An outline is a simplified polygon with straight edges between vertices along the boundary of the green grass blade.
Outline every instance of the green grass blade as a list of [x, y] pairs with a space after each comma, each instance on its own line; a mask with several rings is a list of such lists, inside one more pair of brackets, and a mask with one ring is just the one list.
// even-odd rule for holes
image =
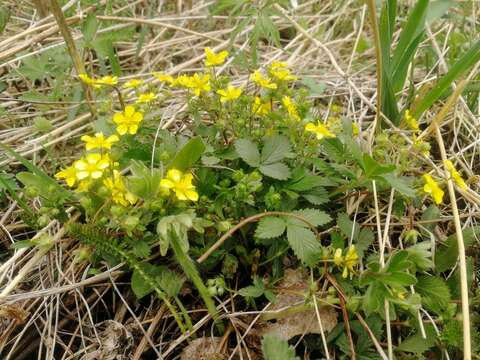
[[392, 81], [393, 91], [396, 92], [400, 91], [403, 87], [406, 79], [409, 66], [417, 50], [419, 44], [423, 38], [423, 31], [414, 39], [402, 53], [399, 58], [395, 68], [391, 71], [393, 72], [391, 80]]
[[384, 72], [388, 74], [389, 73], [391, 42], [395, 24], [396, 15], [397, 1], [395, 0], [387, 0], [385, 3], [380, 16], [379, 26], [383, 68]]
[[419, 0], [413, 9], [410, 14], [403, 30], [400, 35], [399, 40], [397, 46], [394, 51], [392, 59], [392, 69], [395, 70], [401, 61], [404, 52], [415, 39], [424, 31], [424, 27], [427, 10], [428, 8], [429, 0]]
[[474, 65], [480, 60], [480, 39], [462, 56], [438, 82], [435, 87], [434, 87], [419, 101], [417, 103], [412, 111], [413, 116], [417, 118], [421, 116], [425, 110], [426, 110], [449, 89], [453, 81], [458, 79]]

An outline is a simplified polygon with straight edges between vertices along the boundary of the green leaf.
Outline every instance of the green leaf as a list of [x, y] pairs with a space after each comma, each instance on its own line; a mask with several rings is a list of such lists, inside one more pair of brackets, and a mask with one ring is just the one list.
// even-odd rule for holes
[[132, 161], [131, 169], [132, 175], [127, 178], [127, 188], [135, 195], [145, 200], [149, 200], [154, 199], [157, 197], [160, 187], [160, 183], [162, 178], [162, 173], [160, 169], [151, 169], [147, 168], [144, 164], [138, 161]]
[[269, 164], [275, 163], [281, 161], [290, 151], [290, 144], [288, 139], [284, 136], [278, 135], [267, 137], [264, 140], [264, 144], [262, 150], [260, 162], [264, 165]]
[[452, 0], [438, 0], [430, 2], [426, 18], [427, 23], [431, 23], [438, 19], [440, 19], [449, 9], [451, 7], [456, 4], [456, 2]]
[[415, 285], [415, 289], [422, 297], [422, 303], [426, 308], [435, 312], [438, 314], [444, 311], [447, 307], [451, 299], [450, 291], [447, 285], [444, 280], [438, 277], [432, 276], [423, 275], [418, 277], [417, 285]]
[[255, 232], [255, 236], [262, 239], [266, 239], [278, 237], [282, 235], [285, 232], [286, 226], [285, 220], [283, 218], [279, 217], [268, 216], [261, 219], [258, 224], [257, 228]]
[[394, 253], [390, 256], [387, 262], [386, 267], [386, 271], [391, 272], [401, 272], [407, 270], [411, 266], [411, 262], [409, 261], [408, 260], [408, 252], [404, 250], [402, 250]]
[[357, 253], [360, 258], [363, 258], [364, 254], [364, 253], [370, 246], [373, 243], [374, 239], [374, 234], [372, 230], [368, 228], [362, 228], [359, 233], [358, 238], [355, 242], [355, 245]]
[[140, 299], [152, 292], [154, 289], [151, 283], [147, 280], [145, 278], [142, 274], [145, 270], [144, 266], [140, 269], [136, 269], [132, 274], [131, 279], [131, 287], [134, 293], [138, 299]]
[[298, 360], [299, 358], [295, 356], [295, 351], [293, 347], [289, 346], [288, 342], [285, 340], [273, 335], [266, 335], [262, 341], [262, 348], [263, 356], [265, 360]]
[[373, 179], [378, 176], [393, 172], [396, 168], [395, 165], [382, 165], [380, 164], [369, 155], [364, 153], [363, 158], [363, 168], [365, 172], [366, 177], [370, 179]]
[[453, 81], [457, 80], [463, 76], [466, 72], [468, 70], [480, 60], [480, 40], [478, 40], [462, 57], [458, 59], [454, 65], [450, 69], [437, 83], [431, 90], [427, 92], [425, 96], [416, 103], [412, 111], [412, 115], [416, 118], [418, 118], [422, 115], [424, 111], [431, 107], [450, 87]]
[[308, 266], [313, 264], [317, 259], [321, 251], [321, 246], [314, 233], [309, 229], [300, 226], [292, 225], [287, 226], [287, 239], [296, 256], [304, 263]]
[[405, 177], [400, 176], [396, 176], [392, 171], [392, 173], [386, 174], [381, 175], [380, 177], [386, 181], [391, 187], [399, 192], [404, 195], [411, 198], [415, 197], [416, 194], [414, 189], [411, 187], [409, 179]]
[[406, 249], [408, 253], [408, 260], [414, 263], [418, 270], [424, 270], [431, 269], [433, 266], [432, 255], [430, 250], [431, 248], [431, 243], [427, 241], [424, 242], [420, 242]]
[[397, 346], [395, 350], [420, 354], [428, 350], [435, 345], [436, 335], [434, 329], [430, 326], [424, 326], [427, 333], [427, 338], [425, 339], [423, 338], [421, 333], [419, 332], [409, 337], [405, 340], [399, 345]]
[[273, 164], [268, 164], [262, 165], [258, 168], [260, 172], [266, 176], [279, 180], [287, 180], [290, 176], [290, 171], [287, 165], [286, 165], [282, 163], [275, 163]]
[[246, 139], [240, 139], [235, 142], [234, 146], [236, 151], [242, 160], [252, 167], [258, 167], [260, 164], [260, 154], [258, 148], [256, 144], [250, 140]]
[[156, 280], [159, 286], [168, 296], [173, 297], [177, 296], [179, 294], [182, 287], [184, 283], [185, 279], [175, 272], [170, 270], [165, 267], [161, 267], [161, 271], [158, 272], [160, 273], [156, 276]]
[[70, 198], [70, 193], [61, 186], [53, 179], [49, 176], [42, 170], [20, 154], [13, 150], [9, 147], [1, 143], [0, 144], [0, 148], [4, 150], [12, 156], [24, 166], [31, 172], [44, 180], [46, 184], [53, 187], [54, 191], [55, 192], [66, 198]]
[[[309, 223], [315, 227], [324, 225], [332, 220], [329, 214], [319, 210], [315, 209], [304, 209], [300, 210], [293, 211], [293, 214], [297, 215], [304, 219]], [[307, 227], [308, 225], [304, 222], [298, 219], [291, 217], [287, 220], [289, 224], [294, 224], [300, 226]]]
[[181, 171], [185, 171], [190, 168], [200, 159], [204, 152], [206, 147], [204, 143], [200, 137], [194, 137], [187, 142], [178, 152], [168, 167], [170, 169], [174, 168]]
[[91, 12], [86, 18], [82, 26], [82, 32], [85, 42], [88, 44], [93, 40], [99, 26], [98, 22], [95, 15]]
[[[439, 246], [436, 252], [435, 257], [435, 269], [437, 273], [441, 273], [454, 267], [457, 261], [458, 257], [458, 245], [456, 235], [450, 235], [447, 239], [443, 245]], [[480, 235], [480, 226], [475, 226], [463, 230], [463, 235], [465, 248], [469, 248]]]
[[305, 77], [307, 78], [302, 78], [300, 82], [308, 88], [311, 96], [317, 96], [323, 94], [326, 88], [326, 84], [324, 82], [320, 82], [313, 78], [311, 78]]
[[407, 286], [416, 284], [417, 280], [415, 276], [410, 274], [406, 272], [400, 272], [397, 271], [393, 272], [389, 272], [385, 274], [382, 278], [382, 280], [384, 283], [394, 287]]
[[392, 57], [392, 70], [395, 71], [399, 64], [402, 60], [404, 53], [411, 43], [416, 41], [416, 39], [419, 35], [423, 33], [426, 14], [428, 7], [429, 0], [418, 0], [415, 5], [410, 14], [407, 20], [407, 22], [404, 26], [399, 38], [397, 47], [396, 47]]
[[384, 301], [388, 294], [388, 290], [386, 288], [382, 283], [378, 281], [374, 281], [374, 282], [370, 284], [363, 298], [362, 306], [367, 316], [374, 313], [384, 313]]
[[260, 288], [253, 285], [242, 288], [238, 292], [241, 296], [246, 297], [256, 298], [262, 296], [264, 293], [265, 288]]
[[5, 29], [8, 22], [10, 18], [10, 11], [7, 7], [3, 6], [1, 6], [0, 9], [0, 34], [2, 34]]
[[340, 213], [337, 218], [337, 224], [339, 227], [343, 235], [348, 239], [352, 238], [353, 241], [356, 241], [359, 235], [360, 229], [359, 225], [350, 220], [347, 214], [343, 213]]

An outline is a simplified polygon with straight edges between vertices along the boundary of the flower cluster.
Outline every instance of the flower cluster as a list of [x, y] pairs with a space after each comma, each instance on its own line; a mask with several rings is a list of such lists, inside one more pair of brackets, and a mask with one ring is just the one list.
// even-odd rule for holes
[[335, 250], [333, 261], [336, 266], [342, 270], [342, 278], [347, 278], [350, 274], [351, 279], [354, 273], [355, 273], [355, 269], [354, 269], [358, 262], [359, 257], [354, 245], [351, 245], [348, 249], [345, 255], [343, 255], [343, 250], [339, 248]]

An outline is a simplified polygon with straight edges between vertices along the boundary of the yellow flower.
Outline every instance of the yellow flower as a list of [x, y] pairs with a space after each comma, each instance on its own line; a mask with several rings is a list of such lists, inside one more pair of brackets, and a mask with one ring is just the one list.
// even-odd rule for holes
[[123, 206], [133, 205], [137, 201], [137, 197], [126, 189], [124, 182], [121, 175], [119, 171], [115, 170], [113, 172], [113, 178], [108, 178], [103, 181], [104, 185], [110, 190], [113, 201]]
[[118, 82], [118, 78], [117, 76], [113, 76], [107, 75], [109, 76], [104, 76], [101, 78], [97, 80], [95, 80], [95, 83], [101, 85], [109, 85], [113, 86], [117, 84]]
[[173, 77], [174, 76], [163, 74], [165, 73], [160, 72], [156, 72], [153, 74], [160, 82], [164, 82], [169, 84], [170, 85], [174, 85], [175, 81]]
[[431, 195], [434, 200], [436, 204], [440, 204], [443, 200], [444, 192], [437, 183], [432, 177], [432, 176], [428, 174], [424, 174], [423, 177], [425, 181], [425, 184], [423, 188], [424, 192]]
[[333, 261], [335, 265], [339, 268], [343, 268], [342, 273], [342, 278], [347, 278], [350, 273], [351, 278], [355, 271], [354, 268], [357, 264], [359, 258], [355, 248], [355, 245], [351, 245], [348, 249], [345, 256], [342, 255], [342, 249], [338, 248], [335, 251]]
[[286, 109], [289, 115], [294, 119], [298, 121], [300, 121], [301, 120], [297, 110], [296, 106], [290, 97], [286, 96], [285, 95], [282, 99], [282, 103], [283, 105]]
[[342, 249], [338, 248], [335, 251], [333, 260], [335, 265], [340, 267], [344, 260], [344, 257], [342, 255]]
[[75, 184], [77, 177], [77, 171], [74, 166], [70, 166], [68, 167], [67, 167], [55, 174], [55, 178], [58, 179], [65, 179], [65, 181], [69, 187], [73, 187]]
[[344, 265], [344, 269], [342, 275], [343, 278], [346, 278], [350, 272], [350, 276], [352, 276], [354, 272], [354, 268], [357, 264], [359, 258], [355, 248], [355, 245], [351, 245], [348, 250], [345, 256]]
[[134, 106], [129, 105], [125, 107], [124, 112], [116, 113], [114, 114], [113, 121], [117, 126], [117, 132], [121, 135], [128, 133], [133, 135], [137, 132], [139, 123], [143, 120], [143, 115], [141, 112], [137, 112]]
[[148, 103], [155, 99], [156, 97], [156, 95], [152, 92], [147, 92], [149, 93], [144, 93], [139, 95], [137, 101], [136, 99], [136, 103]]
[[105, 138], [104, 134], [101, 132], [97, 132], [99, 133], [95, 133], [93, 137], [88, 135], [81, 136], [81, 140], [85, 142], [86, 144], [86, 149], [87, 151], [92, 150], [98, 148], [102, 149], [103, 148], [107, 149], [111, 149], [112, 144], [119, 141], [119, 139], [117, 135], [110, 135], [109, 137]]
[[357, 137], [359, 134], [359, 128], [357, 124], [356, 123], [352, 123], [352, 133], [354, 137]]
[[95, 80], [89, 77], [87, 74], [83, 73], [78, 75], [81, 80], [85, 83], [89, 85], [93, 85], [95, 82]]
[[229, 83], [226, 89], [217, 90], [217, 94], [221, 95], [220, 100], [221, 103], [232, 101], [236, 99], [241, 96], [242, 92], [242, 88], [236, 88], [230, 84]]
[[271, 110], [271, 104], [269, 101], [263, 102], [260, 97], [256, 96], [252, 108], [252, 114], [254, 115], [263, 116], [268, 114]]
[[79, 182], [76, 189], [74, 190], [77, 192], [86, 192], [89, 190], [92, 183], [92, 182], [90, 179], [80, 180]]
[[140, 86], [144, 81], [140, 79], [132, 79], [124, 83], [123, 87], [125, 88], [129, 88], [134, 89]]
[[405, 111], [404, 120], [405, 122], [408, 127], [415, 132], [419, 131], [419, 125], [416, 119], [411, 115], [409, 110], [408, 109]]
[[170, 169], [167, 173], [167, 177], [161, 180], [160, 185], [162, 188], [174, 191], [176, 196], [179, 200], [186, 200], [197, 201], [199, 196], [194, 185], [192, 185], [193, 175], [189, 173], [184, 174], [180, 171], [176, 169]]
[[100, 178], [103, 174], [104, 170], [108, 168], [110, 164], [110, 160], [108, 156], [103, 156], [97, 153], [87, 154], [84, 159], [77, 160], [74, 164], [76, 171], [76, 176], [78, 180], [81, 180], [89, 178], [92, 179], [96, 179]]
[[290, 71], [287, 67], [287, 63], [283, 62], [275, 62], [270, 65], [269, 70], [270, 75], [277, 79], [281, 81], [291, 81], [298, 80], [296, 76], [291, 75]]
[[444, 164], [446, 168], [449, 172], [452, 178], [457, 185], [462, 189], [467, 189], [467, 186], [464, 180], [461, 175], [455, 168], [453, 164], [450, 160], [446, 160], [445, 159]]
[[176, 85], [182, 86], [187, 88], [191, 88], [193, 86], [192, 83], [192, 78], [187, 75], [184, 74], [179, 76], [173, 81], [172, 85]]
[[211, 90], [211, 86], [209, 82], [210, 78], [210, 75], [206, 74], [204, 75], [200, 75], [196, 73], [191, 77], [191, 83], [190, 88], [192, 89], [196, 96], [200, 96], [200, 95], [202, 91], [207, 92]]
[[225, 62], [226, 59], [229, 54], [228, 51], [222, 51], [217, 54], [214, 53], [209, 47], [205, 48], [205, 57], [206, 55], [205, 65], [208, 67], [214, 66], [221, 65]]
[[327, 127], [323, 124], [319, 122], [318, 123], [317, 125], [316, 125], [312, 123], [308, 123], [306, 124], [305, 129], [307, 132], [311, 132], [315, 133], [318, 140], [320, 140], [324, 138], [334, 138], [335, 136], [336, 135], [329, 131]]
[[290, 71], [287, 69], [279, 69], [275, 70], [271, 69], [270, 72], [271, 75], [275, 78], [281, 81], [293, 81], [297, 80], [297, 77], [293, 75], [291, 75]]
[[274, 69], [285, 68], [288, 66], [286, 62], [274, 62], [270, 64], [270, 69]]
[[273, 83], [272, 83], [270, 78], [266, 77], [258, 70], [257, 70], [251, 75], [250, 79], [255, 83], [261, 87], [269, 89], [277, 89], [277, 84]]

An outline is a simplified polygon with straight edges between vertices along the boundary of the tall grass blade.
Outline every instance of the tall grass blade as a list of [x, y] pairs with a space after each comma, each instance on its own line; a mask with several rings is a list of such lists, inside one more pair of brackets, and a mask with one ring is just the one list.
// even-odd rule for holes
[[458, 79], [480, 60], [480, 39], [461, 57], [427, 94], [414, 105], [412, 111], [413, 116], [417, 118], [421, 116], [425, 110], [429, 108], [437, 100], [449, 89], [453, 81]]

